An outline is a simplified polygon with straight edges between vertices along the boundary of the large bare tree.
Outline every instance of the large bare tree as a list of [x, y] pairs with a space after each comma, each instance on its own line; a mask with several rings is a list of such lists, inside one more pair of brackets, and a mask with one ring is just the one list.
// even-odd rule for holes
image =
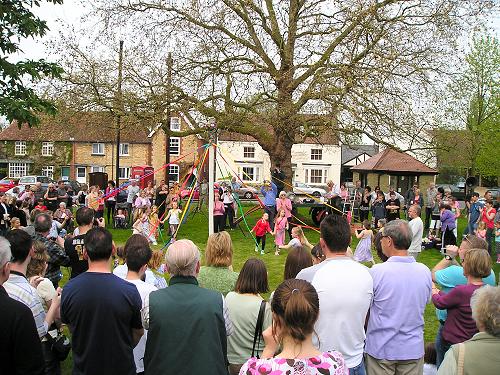
[[274, 1], [270, 0], [199, 0], [187, 1], [93, 0], [94, 12], [99, 15], [105, 27], [103, 35], [121, 30], [132, 37], [147, 58], [139, 58], [133, 70], [136, 83], [143, 88], [137, 95], [146, 103], [152, 103], [147, 90], [160, 87], [152, 81], [150, 73], [164, 64], [160, 51], [173, 50], [175, 58], [174, 79], [175, 98], [179, 108], [190, 115], [194, 123], [201, 127], [209, 118], [214, 118], [219, 128], [253, 136], [270, 155], [272, 163], [281, 163], [287, 176], [291, 178], [291, 147], [309, 137], [318, 137], [326, 132], [338, 134], [345, 141], [366, 137], [382, 144], [415, 150], [431, 146], [429, 140], [420, 143], [425, 129], [431, 125], [424, 121], [428, 90], [450, 71], [460, 35], [492, 8], [495, 1], [481, 0], [307, 0]]

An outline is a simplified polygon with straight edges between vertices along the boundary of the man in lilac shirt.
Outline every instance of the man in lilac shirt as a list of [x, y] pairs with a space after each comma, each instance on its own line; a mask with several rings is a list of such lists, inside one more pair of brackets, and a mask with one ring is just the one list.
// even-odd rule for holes
[[381, 241], [383, 253], [390, 258], [387, 262], [373, 266], [370, 271], [373, 279], [374, 292], [368, 324], [365, 349], [366, 354], [366, 368], [368, 375], [391, 374], [420, 375], [423, 370], [424, 340], [423, 335], [425, 306], [430, 301], [432, 285], [431, 273], [425, 265], [416, 262], [407, 252], [412, 240], [412, 232], [407, 222], [398, 219], [388, 223], [384, 228]]

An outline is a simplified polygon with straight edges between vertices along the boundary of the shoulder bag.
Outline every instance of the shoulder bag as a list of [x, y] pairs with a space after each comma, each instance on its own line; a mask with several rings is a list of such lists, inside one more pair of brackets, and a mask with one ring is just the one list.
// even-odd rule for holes
[[256, 325], [254, 335], [252, 351], [252, 355], [250, 356], [258, 358], [260, 357], [257, 354], [260, 343], [263, 330], [263, 325], [264, 315], [266, 307], [266, 301], [262, 300], [260, 306]]

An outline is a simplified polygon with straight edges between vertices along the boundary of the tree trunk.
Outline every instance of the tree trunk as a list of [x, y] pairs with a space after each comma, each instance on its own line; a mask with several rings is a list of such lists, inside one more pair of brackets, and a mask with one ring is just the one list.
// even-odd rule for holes
[[270, 148], [266, 149], [269, 155], [271, 164], [271, 173], [277, 165], [280, 165], [282, 171], [284, 172], [285, 176], [284, 182], [286, 191], [292, 191], [292, 174], [291, 152], [293, 144], [291, 142], [287, 142], [286, 137], [275, 137], [276, 142]]

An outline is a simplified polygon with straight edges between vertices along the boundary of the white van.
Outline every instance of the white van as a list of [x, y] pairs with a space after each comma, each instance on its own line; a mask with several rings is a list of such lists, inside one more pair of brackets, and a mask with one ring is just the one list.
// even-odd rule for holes
[[18, 185], [33, 185], [37, 182], [41, 182], [44, 187], [45, 187], [51, 182], [53, 181], [46, 176], [40, 176], [30, 175], [28, 176], [24, 176], [19, 179]]

